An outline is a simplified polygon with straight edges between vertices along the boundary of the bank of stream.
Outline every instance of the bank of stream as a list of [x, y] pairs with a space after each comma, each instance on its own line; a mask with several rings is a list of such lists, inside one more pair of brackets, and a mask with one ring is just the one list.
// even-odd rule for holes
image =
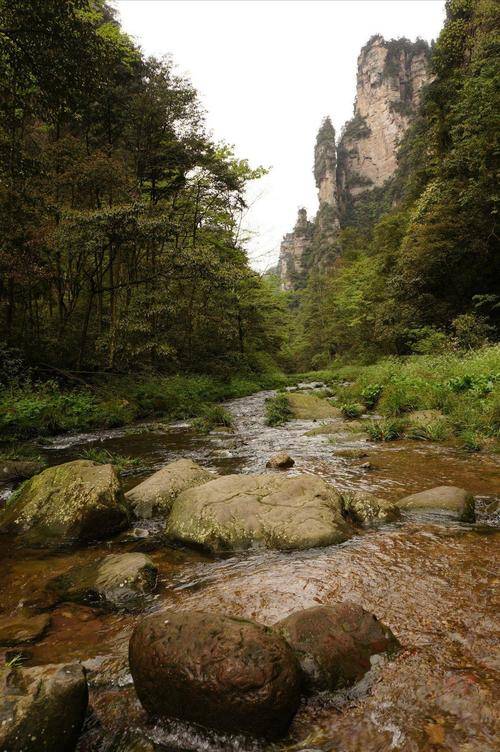
[[[75, 565], [87, 563], [101, 553], [145, 550], [159, 569], [159, 585], [146, 610], [165, 608], [211, 610], [250, 618], [269, 626], [297, 609], [344, 600], [354, 600], [390, 627], [404, 647], [395, 660], [378, 662], [362, 682], [347, 691], [319, 694], [303, 701], [287, 739], [273, 748], [329, 752], [427, 751], [486, 752], [497, 750], [498, 640], [494, 594], [500, 537], [497, 518], [488, 512], [499, 493], [500, 463], [495, 455], [473, 455], [440, 445], [413, 442], [369, 443], [363, 434], [353, 434], [342, 420], [333, 435], [304, 436], [318, 423], [297, 420], [273, 429], [264, 423], [265, 400], [272, 392], [261, 392], [226, 404], [234, 418], [234, 429], [200, 436], [186, 424], [144, 426], [60, 437], [47, 442], [41, 450], [48, 464], [59, 464], [79, 457], [84, 449], [97, 448], [139, 458], [141, 467], [123, 477], [127, 489], [169, 461], [185, 456], [220, 474], [262, 472], [270, 455], [283, 448], [296, 460], [289, 472], [318, 474], [342, 490], [367, 490], [385, 499], [395, 499], [437, 485], [463, 486], [477, 497], [478, 522], [466, 525], [435, 514], [405, 514], [402, 521], [365, 532], [338, 546], [290, 553], [257, 550], [222, 558], [185, 548], [158, 543], [154, 519], [137, 532], [78, 551], [44, 555], [7, 544], [2, 555], [2, 612], [13, 613], [44, 590], [47, 580]], [[53, 609], [51, 624], [44, 638], [26, 649], [26, 665], [81, 661], [87, 669], [91, 704], [78, 752], [123, 752], [159, 750], [262, 750], [257, 742], [203, 733], [179, 722], [152, 724], [136, 699], [127, 659], [128, 639], [140, 614], [105, 613], [86, 606], [63, 604]], [[339, 456], [338, 448], [358, 449], [357, 457]]]

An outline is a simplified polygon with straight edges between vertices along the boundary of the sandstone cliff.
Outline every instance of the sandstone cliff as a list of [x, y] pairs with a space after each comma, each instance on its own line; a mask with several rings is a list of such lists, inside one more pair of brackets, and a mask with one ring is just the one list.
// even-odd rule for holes
[[358, 57], [356, 96], [353, 118], [344, 126], [338, 146], [335, 139], [335, 131], [329, 117], [324, 120], [318, 133], [314, 156], [314, 174], [318, 191], [318, 211], [313, 223], [309, 222], [304, 209], [299, 212], [299, 219], [292, 233], [285, 235], [280, 248], [279, 272], [284, 290], [295, 289], [304, 282], [310, 267], [318, 268], [329, 266], [341, 252], [339, 230], [346, 223], [349, 210], [365, 192], [384, 185], [394, 174], [397, 167], [397, 149], [402, 138], [418, 108], [422, 86], [429, 81], [428, 67], [429, 45], [420, 39], [413, 43], [406, 39], [385, 41], [379, 34], [369, 40]]

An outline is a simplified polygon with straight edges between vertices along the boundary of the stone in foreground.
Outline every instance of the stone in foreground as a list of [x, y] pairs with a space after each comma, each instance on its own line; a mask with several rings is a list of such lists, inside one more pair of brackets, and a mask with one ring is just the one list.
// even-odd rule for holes
[[319, 606], [296, 612], [277, 623], [273, 627], [284, 637], [294, 650], [300, 663], [305, 686], [310, 691], [328, 689], [332, 690], [347, 686], [361, 679], [371, 666], [371, 657], [377, 654], [394, 652], [400, 645], [388, 627], [379, 622], [376, 617], [354, 603], [343, 602], [330, 606]]
[[79, 460], [49, 468], [26, 482], [14, 495], [0, 516], [0, 533], [16, 534], [25, 546], [56, 548], [72, 545], [86, 544], [92, 541], [108, 537], [127, 527], [129, 516], [118, 476], [112, 465], [101, 465], [85, 460]]
[[156, 589], [157, 569], [149, 557], [141, 553], [130, 553], [128, 554], [111, 554], [87, 565], [74, 567], [66, 573], [51, 580], [48, 585], [49, 591], [56, 593], [60, 600], [87, 604], [104, 608], [132, 611], [142, 606], [146, 595]]
[[85, 716], [88, 699], [87, 684], [82, 666], [78, 664], [37, 666], [33, 668], [20, 669], [4, 668], [0, 671], [0, 750], [11, 752], [72, 752], [75, 748]]
[[393, 522], [401, 518], [401, 513], [399, 507], [391, 502], [376, 497], [364, 492], [346, 492], [339, 494], [343, 515], [354, 524], [363, 527], [371, 527], [380, 524]]
[[447, 513], [455, 515], [462, 521], [471, 522], [475, 521], [475, 501], [473, 495], [463, 489], [452, 486], [442, 486], [420, 492], [406, 497], [396, 502], [400, 508], [407, 511], [420, 510], [433, 510]]
[[29, 615], [18, 614], [11, 616], [6, 616], [2, 615], [0, 618], [0, 646], [15, 646], [24, 644], [34, 642], [42, 637], [50, 625], [51, 620], [49, 614]]
[[159, 516], [167, 517], [170, 512], [173, 501], [183, 491], [192, 487], [198, 486], [211, 480], [215, 476], [190, 459], [181, 459], [168, 464], [164, 467], [126, 493], [125, 497], [130, 503], [137, 517], [143, 519]]
[[342, 518], [340, 501], [334, 489], [317, 476], [301, 475], [292, 478], [269, 473], [260, 475], [230, 475], [217, 478], [204, 485], [184, 492], [175, 500], [166, 530], [168, 537], [185, 543], [200, 546], [214, 552], [246, 549], [257, 544], [273, 549], [283, 550], [304, 549], [340, 543], [349, 538], [353, 532], [352, 527]]
[[269, 458], [269, 459], [266, 463], [266, 468], [277, 469], [287, 469], [293, 467], [295, 462], [291, 456], [285, 452], [279, 452]]
[[282, 637], [265, 627], [246, 620], [202, 612], [183, 612], [165, 611], [146, 618], [136, 626], [129, 645], [130, 668], [139, 699], [147, 711], [155, 716], [177, 718], [225, 731], [273, 739], [285, 734], [299, 703], [300, 679], [299, 667], [291, 649]]

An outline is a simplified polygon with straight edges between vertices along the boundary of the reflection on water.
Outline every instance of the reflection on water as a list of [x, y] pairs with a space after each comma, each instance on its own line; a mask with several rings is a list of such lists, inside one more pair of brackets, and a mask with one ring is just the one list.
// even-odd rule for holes
[[[395, 660], [375, 666], [363, 683], [347, 692], [319, 695], [304, 701], [293, 723], [290, 738], [272, 749], [316, 750], [343, 752], [415, 751], [488, 752], [499, 749], [494, 727], [498, 716], [498, 606], [494, 599], [500, 534], [487, 518], [472, 526], [428, 515], [422, 518], [407, 516], [400, 523], [364, 533], [340, 546], [295, 553], [257, 551], [221, 559], [179, 548], [153, 545], [149, 554], [159, 569], [159, 589], [149, 600], [148, 610], [166, 607], [213, 610], [250, 618], [269, 625], [298, 609], [347, 599], [357, 602], [390, 626], [405, 648]], [[297, 460], [292, 472], [315, 472], [342, 488], [371, 490], [388, 499], [445, 483], [462, 486], [488, 501], [498, 492], [498, 460], [485, 455], [470, 456], [442, 447], [406, 443], [378, 446], [348, 432], [341, 421], [332, 444], [327, 436], [303, 437], [313, 424], [302, 420], [274, 430], [263, 425], [264, 393], [230, 403], [236, 422], [235, 434], [196, 435], [185, 426], [137, 431], [116, 430], [57, 440], [44, 450], [49, 462], [57, 463], [75, 458], [83, 447], [98, 446], [142, 459], [148, 471], [181, 456], [188, 456], [219, 472], [260, 472], [271, 453], [284, 448]], [[28, 649], [30, 664], [79, 660], [86, 664], [91, 691], [91, 710], [78, 752], [131, 752], [137, 750], [235, 750], [251, 752], [261, 748], [256, 742], [214, 735], [178, 723], [156, 724], [147, 718], [136, 698], [128, 669], [127, 645], [137, 615], [103, 614], [89, 607], [61, 604], [52, 611], [52, 626], [43, 640]], [[49, 578], [106, 552], [135, 550], [145, 543], [123, 538], [86, 550], [48, 556], [9, 548], [3, 554], [1, 610], [11, 613], [30, 603], [43, 606], [44, 586]], [[335, 455], [336, 445], [367, 449], [372, 470], [360, 467], [367, 460], [346, 460]], [[140, 479], [127, 477], [128, 486]]]

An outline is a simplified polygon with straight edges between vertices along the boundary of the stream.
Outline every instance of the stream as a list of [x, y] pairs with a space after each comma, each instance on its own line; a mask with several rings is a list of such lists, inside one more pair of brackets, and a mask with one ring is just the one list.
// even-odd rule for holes
[[[294, 420], [282, 427], [268, 428], [264, 421], [265, 400], [274, 393], [262, 392], [226, 403], [235, 420], [234, 430], [198, 435], [186, 423], [156, 424], [57, 437], [44, 445], [41, 452], [51, 466], [77, 458], [85, 448], [100, 448], [141, 459], [141, 467], [123, 476], [127, 489], [171, 460], [187, 457], [220, 474], [263, 472], [269, 455], [284, 449], [296, 460], [289, 474], [314, 473], [341, 489], [369, 491], [385, 499], [396, 499], [433, 486], [457, 485], [476, 495], [477, 523], [467, 525], [436, 514], [404, 514], [402, 521], [365, 532], [340, 545], [298, 552], [253, 551], [222, 558], [157, 541], [158, 522], [137, 523], [137, 530], [86, 549], [52, 554], [16, 549], [11, 542], [3, 549], [1, 611], [13, 613], [42, 592], [48, 580], [77, 564], [83, 564], [106, 552], [146, 551], [159, 570], [159, 587], [148, 603], [148, 612], [162, 608], [210, 610], [250, 618], [268, 626], [296, 610], [346, 599], [358, 603], [390, 627], [404, 647], [393, 661], [379, 660], [363, 680], [349, 690], [318, 694], [303, 700], [286, 740], [269, 748], [241, 738], [211, 734], [178, 722], [155, 724], [150, 721], [137, 700], [128, 667], [128, 641], [139, 614], [105, 613], [86, 606], [63, 604], [53, 609], [51, 627], [43, 639], [26, 649], [26, 665], [80, 661], [86, 666], [90, 692], [90, 709], [77, 752], [223, 751], [260, 752], [264, 749], [333, 752], [439, 752], [494, 752], [498, 750], [499, 682], [497, 574], [500, 537], [497, 518], [487, 512], [488, 504], [500, 497], [500, 461], [496, 455], [466, 453], [449, 447], [425, 442], [370, 443], [363, 434], [353, 434], [344, 421], [338, 421], [338, 432], [332, 435], [303, 436], [319, 423]], [[355, 449], [367, 456], [348, 458], [336, 454], [337, 449]], [[4, 499], [11, 489], [3, 487]]]

